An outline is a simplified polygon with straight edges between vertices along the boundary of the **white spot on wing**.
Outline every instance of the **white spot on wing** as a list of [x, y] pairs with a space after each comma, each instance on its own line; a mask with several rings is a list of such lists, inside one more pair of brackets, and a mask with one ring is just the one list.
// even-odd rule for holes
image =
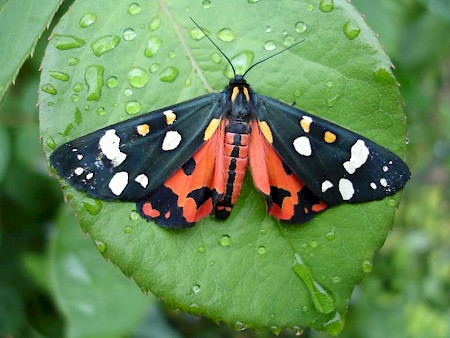
[[126, 187], [128, 183], [128, 173], [126, 172], [119, 172], [114, 175], [109, 183], [109, 187], [114, 195], [119, 196], [120, 196], [123, 191]]
[[354, 189], [352, 182], [350, 180], [343, 178], [339, 180], [339, 191], [341, 195], [343, 200], [350, 200], [353, 196], [355, 192]]
[[140, 184], [143, 188], [145, 188], [147, 187], [149, 182], [148, 177], [144, 174], [139, 174], [135, 179], [136, 182]]
[[125, 153], [121, 152], [119, 148], [120, 144], [120, 138], [116, 135], [116, 131], [113, 129], [111, 129], [106, 131], [104, 135], [101, 138], [99, 142], [99, 147], [102, 153], [111, 161], [113, 166], [116, 167], [123, 163], [127, 156]]
[[92, 173], [88, 173], [86, 176], [86, 179], [89, 180], [93, 178], [94, 174], [91, 172]]
[[343, 163], [343, 165], [346, 171], [350, 174], [352, 174], [366, 162], [369, 156], [370, 152], [368, 148], [365, 144], [363, 140], [357, 140], [351, 149], [351, 153], [350, 160]]
[[165, 136], [164, 140], [163, 141], [162, 148], [164, 151], [168, 151], [176, 149], [180, 143], [182, 139], [181, 135], [176, 131], [168, 131]]
[[77, 167], [79, 168], [76, 168], [74, 172], [76, 174], [74, 175], [80, 176], [84, 171], [85, 170], [81, 167]]
[[373, 190], [376, 190], [377, 189], [377, 185], [373, 182], [372, 183], [371, 181], [370, 186]]
[[321, 188], [322, 192], [324, 192], [333, 187], [332, 181], [331, 183], [329, 180], [326, 180], [322, 182]]
[[388, 184], [386, 179], [385, 178], [381, 178], [380, 180], [380, 184], [384, 187], [387, 187]]
[[83, 155], [79, 154], [78, 153], [77, 158], [78, 160], [82, 160], [83, 159]]
[[304, 136], [302, 136], [297, 138], [296, 138], [293, 143], [295, 150], [301, 155], [306, 156], [310, 156], [312, 153], [311, 145], [308, 137]]
[[387, 172], [389, 170], [388, 166], [383, 166], [382, 170], [385, 172]]

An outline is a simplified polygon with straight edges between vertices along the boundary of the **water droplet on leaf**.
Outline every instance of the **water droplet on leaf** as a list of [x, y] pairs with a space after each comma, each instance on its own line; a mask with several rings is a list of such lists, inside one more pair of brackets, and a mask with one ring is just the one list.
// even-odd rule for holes
[[204, 253], [206, 250], [204, 246], [199, 246], [198, 249], [197, 249], [199, 253]]
[[68, 81], [69, 79], [69, 75], [66, 73], [58, 71], [49, 71], [50, 76], [54, 78], [55, 79], [62, 81]]
[[178, 75], [178, 69], [174, 67], [168, 67], [162, 71], [161, 70], [160, 77], [159, 77], [162, 82], [174, 82]]
[[336, 235], [335, 230], [333, 227], [332, 229], [325, 234], [325, 238], [330, 241], [334, 240]]
[[[197, 40], [197, 41], [203, 38], [205, 35], [202, 30], [200, 30], [197, 26], [189, 31], [189, 33], [192, 39]], [[206, 33], [209, 34], [209, 31], [205, 30]]]
[[149, 80], [149, 75], [144, 69], [137, 67], [128, 72], [128, 79], [131, 86], [135, 88], [141, 88], [145, 86]]
[[224, 246], [228, 246], [232, 243], [231, 242], [230, 236], [226, 235], [224, 235], [219, 239], [219, 243], [220, 245], [226, 247]]
[[344, 32], [348, 39], [351, 40], [355, 39], [360, 33], [360, 28], [356, 22], [352, 21], [349, 21], [345, 23], [343, 27]]
[[97, 114], [100, 116], [102, 116], [106, 113], [106, 109], [103, 107], [99, 107], [97, 110]]
[[296, 32], [301, 33], [305, 32], [307, 28], [307, 26], [303, 21], [299, 21], [295, 24], [295, 28]]
[[129, 215], [129, 218], [133, 221], [135, 221], [139, 219], [140, 217], [139, 212], [136, 210], [132, 210]]
[[99, 214], [102, 208], [102, 202], [99, 200], [89, 198], [85, 198], [82, 202], [83, 206], [87, 212], [91, 215], [95, 215]]
[[[254, 53], [253, 52], [249, 50], [245, 50], [236, 55], [232, 58], [231, 57], [231, 62], [235, 68], [237, 74], [243, 74], [251, 65], [254, 57]], [[225, 68], [224, 75], [227, 76], [231, 80], [234, 76], [232, 69], [230, 65], [227, 65], [226, 70]]]
[[47, 93], [51, 95], [56, 95], [57, 93], [56, 87], [49, 83], [48, 83], [46, 84], [45, 84], [41, 87], [43, 92]]
[[140, 13], [142, 9], [140, 5], [137, 3], [133, 3], [129, 5], [128, 11], [131, 15], [135, 15]]
[[132, 232], [133, 228], [131, 226], [127, 226], [126, 228], [125, 226], [124, 233], [127, 234], [128, 234]]
[[52, 39], [56, 44], [56, 48], [59, 50], [66, 50], [79, 48], [85, 45], [85, 41], [84, 40], [71, 35], [65, 35], [55, 34]]
[[154, 31], [159, 28], [160, 24], [160, 17], [159, 15], [157, 16], [151, 20], [150, 24], [149, 25], [149, 29], [150, 31]]
[[273, 32], [272, 31], [272, 27], [270, 26], [266, 26], [265, 31], [267, 33]]
[[149, 58], [153, 57], [158, 51], [161, 45], [162, 41], [162, 40], [157, 37], [150, 37], [147, 43], [147, 45], [143, 55]]
[[199, 284], [195, 284], [192, 286], [192, 290], [195, 294], [200, 292], [201, 290], [201, 288]]
[[159, 68], [159, 63], [155, 63], [151, 65], [149, 69], [150, 73], [152, 73], [156, 72]]
[[230, 42], [234, 40], [235, 39], [235, 35], [233, 31], [231, 29], [227, 28], [223, 28], [217, 33], [217, 37], [221, 40], [226, 42]]
[[264, 49], [268, 51], [270, 51], [274, 50], [276, 46], [274, 42], [275, 41], [269, 40], [271, 41], [267, 41], [264, 45]]
[[204, 9], [208, 9], [212, 7], [212, 4], [210, 0], [203, 0], [202, 5], [202, 6]]
[[127, 41], [130, 41], [135, 39], [137, 34], [136, 33], [132, 28], [128, 28], [124, 30], [122, 34], [123, 39]]
[[91, 44], [91, 49], [92, 49], [95, 56], [99, 57], [117, 47], [121, 40], [119, 36], [113, 35], [106, 35], [108, 36], [103, 36], [99, 38]]
[[70, 57], [68, 60], [68, 65], [71, 66], [77, 65], [79, 63], [79, 59], [75, 57]]
[[119, 82], [118, 78], [115, 76], [110, 76], [106, 81], [106, 85], [110, 88], [114, 88], [118, 86]]
[[95, 240], [95, 244], [97, 248], [97, 250], [101, 253], [105, 253], [107, 249], [107, 246], [105, 242], [99, 240]]
[[258, 246], [257, 252], [258, 254], [263, 255], [267, 253], [267, 250], [265, 246], [260, 246], [259, 248]]
[[134, 101], [134, 100], [126, 103], [125, 107], [125, 111], [129, 114], [132, 115], [136, 114], [140, 112], [142, 107], [140, 103], [138, 101]]
[[373, 265], [371, 261], [369, 260], [364, 260], [362, 263], [362, 268], [363, 272], [368, 273], [370, 273], [372, 271], [373, 267]]
[[321, 11], [325, 12], [329, 12], [333, 10], [334, 8], [333, 0], [321, 0], [319, 7]]
[[88, 88], [88, 94], [86, 99], [89, 101], [99, 101], [101, 96], [101, 91], [103, 84], [103, 74], [104, 70], [103, 66], [99, 65], [92, 65], [87, 67], [84, 76], [84, 78]]
[[311, 11], [310, 12], [314, 10], [314, 5], [310, 3], [309, 5], [308, 3], [306, 7], [307, 11]]
[[218, 64], [221, 63], [222, 59], [222, 55], [218, 52], [215, 52], [211, 54], [210, 57], [212, 61]]
[[336, 312], [334, 317], [330, 320], [324, 324], [324, 327], [325, 331], [333, 336], [338, 336], [341, 331], [342, 331], [344, 326], [344, 322], [341, 316], [338, 312]]
[[81, 92], [83, 88], [83, 84], [79, 82], [75, 84], [73, 88], [74, 91], [79, 93], [80, 92]]
[[93, 24], [96, 20], [97, 18], [96, 14], [92, 13], [86, 13], [85, 16], [84, 14], [80, 20], [79, 24], [81, 28], [86, 28]]
[[53, 150], [54, 148], [55, 150], [56, 144], [56, 143], [54, 139], [50, 136], [49, 136], [46, 141], [46, 144], [48, 148]]

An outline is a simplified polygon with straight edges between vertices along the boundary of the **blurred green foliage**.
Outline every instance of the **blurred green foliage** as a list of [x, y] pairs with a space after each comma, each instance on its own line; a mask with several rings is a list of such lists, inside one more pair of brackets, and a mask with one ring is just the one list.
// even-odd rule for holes
[[[0, 337], [207, 337], [271, 337], [272, 333], [241, 332], [167, 309], [151, 297], [141, 296], [135, 285], [110, 264], [103, 261], [88, 238], [84, 238], [73, 224], [75, 218], [63, 207], [61, 191], [56, 180], [50, 178], [39, 138], [36, 102], [39, 77], [38, 71], [48, 37], [48, 30], [39, 40], [33, 57], [24, 64], [14, 85], [7, 90], [0, 109]], [[342, 337], [382, 337], [443, 338], [450, 337], [450, 181], [450, 38], [450, 6], [446, 0], [353, 0], [353, 4], [365, 15], [368, 23], [379, 35], [380, 41], [396, 67], [395, 71], [406, 106], [409, 129], [409, 162], [413, 177], [405, 190], [394, 228], [383, 247], [375, 258], [373, 271], [354, 292]], [[110, 318], [111, 325], [103, 325], [104, 330], [98, 329], [99, 316]], [[304, 337], [327, 337], [314, 331], [304, 331]], [[71, 1], [66, 1], [58, 12], [59, 18], [67, 9]], [[114, 299], [106, 291], [101, 298], [101, 286], [114, 291]], [[281, 332], [282, 337], [294, 336], [295, 332]], [[63, 269], [70, 263], [73, 269]], [[0, 0], [0, 7], [7, 3]]]

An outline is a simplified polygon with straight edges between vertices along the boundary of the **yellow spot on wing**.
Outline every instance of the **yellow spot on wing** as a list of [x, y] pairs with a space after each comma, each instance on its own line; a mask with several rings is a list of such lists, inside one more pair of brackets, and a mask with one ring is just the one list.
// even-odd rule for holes
[[273, 143], [273, 136], [270, 128], [266, 121], [260, 121], [259, 124], [260, 129], [267, 141], [271, 144]]
[[333, 133], [329, 131], [326, 131], [324, 135], [324, 138], [325, 142], [330, 143], [332, 143], [336, 141], [336, 135]]
[[233, 104], [239, 92], [239, 88], [240, 87], [237, 86], [233, 87], [233, 89], [231, 97], [231, 102], [232, 100]]
[[248, 89], [245, 87], [243, 87], [243, 92], [246, 98], [246, 101], [249, 102], [250, 102], [250, 99]]
[[215, 118], [211, 120], [208, 126], [205, 131], [204, 138], [205, 141], [209, 140], [212, 136], [216, 130], [220, 123], [220, 119], [217, 119]]
[[167, 110], [162, 113], [166, 116], [166, 121], [168, 125], [172, 125], [173, 123], [176, 119], [176, 114], [171, 110]]
[[300, 122], [300, 125], [304, 132], [309, 133], [310, 129], [310, 127], [313, 121], [311, 117], [307, 116], [303, 116]]
[[136, 129], [137, 129], [137, 133], [142, 136], [146, 136], [149, 132], [150, 130], [150, 126], [147, 124], [140, 124], [142, 125], [138, 125]]

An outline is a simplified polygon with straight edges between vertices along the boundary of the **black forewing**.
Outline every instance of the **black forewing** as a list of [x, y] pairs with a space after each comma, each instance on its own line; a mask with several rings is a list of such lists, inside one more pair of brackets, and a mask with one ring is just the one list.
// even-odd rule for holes
[[395, 154], [370, 140], [347, 129], [269, 97], [257, 95], [259, 121], [267, 121], [273, 135], [273, 146], [287, 165], [304, 184], [320, 199], [330, 205], [346, 202], [353, 203], [366, 202], [380, 199], [393, 194], [404, 186], [410, 177], [410, 173], [406, 164]]
[[[213, 93], [145, 114], [98, 130], [62, 145], [51, 154], [51, 164], [57, 171], [59, 175], [65, 179], [78, 190], [83, 191], [95, 198], [110, 200], [137, 201], [162, 184], [172, 174], [187, 161], [191, 158], [204, 142], [205, 130], [213, 118], [219, 118], [222, 112], [223, 94]], [[175, 120], [170, 125], [171, 119], [175, 116]]]

